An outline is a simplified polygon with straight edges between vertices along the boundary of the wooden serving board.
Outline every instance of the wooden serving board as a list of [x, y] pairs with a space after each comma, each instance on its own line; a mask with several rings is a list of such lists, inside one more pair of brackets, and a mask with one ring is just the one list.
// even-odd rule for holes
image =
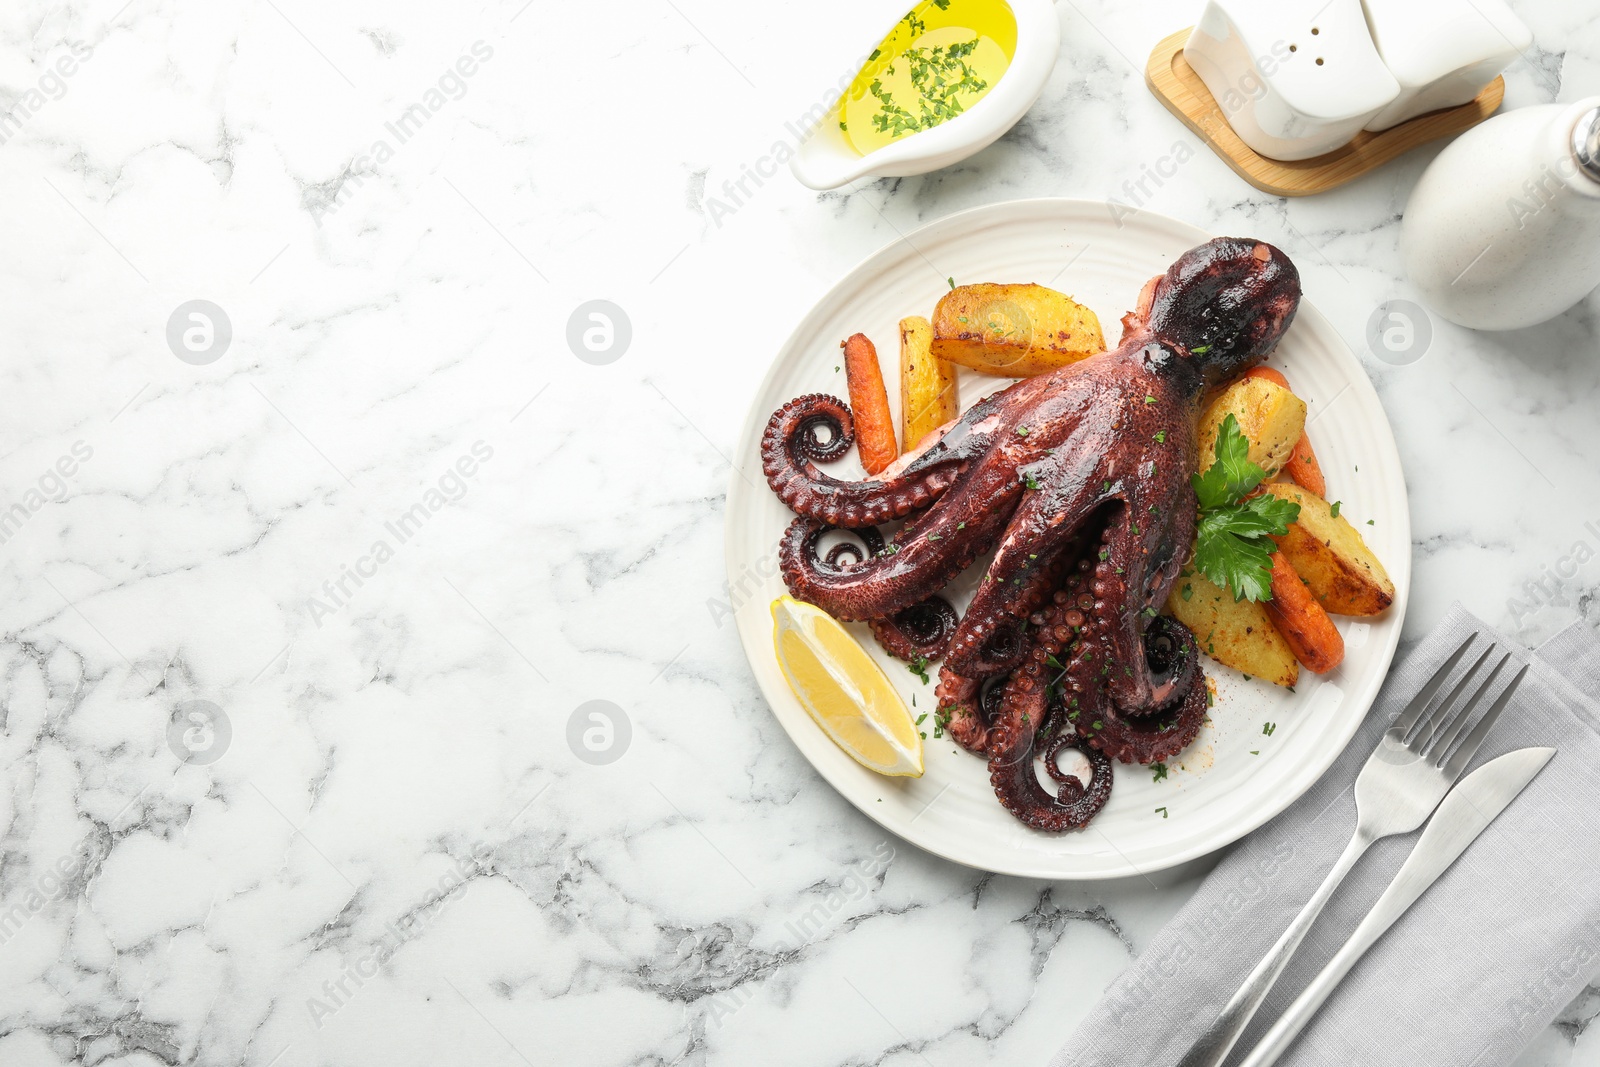
[[1504, 77], [1497, 77], [1475, 99], [1463, 105], [1422, 115], [1379, 133], [1360, 131], [1350, 143], [1324, 155], [1300, 161], [1278, 161], [1260, 155], [1240, 140], [1200, 77], [1184, 59], [1183, 48], [1193, 27], [1175, 32], [1159, 42], [1151, 53], [1146, 70], [1146, 81], [1153, 94], [1190, 129], [1200, 136], [1233, 170], [1255, 187], [1280, 196], [1301, 196], [1333, 189], [1429, 141], [1462, 132], [1494, 114], [1504, 96]]

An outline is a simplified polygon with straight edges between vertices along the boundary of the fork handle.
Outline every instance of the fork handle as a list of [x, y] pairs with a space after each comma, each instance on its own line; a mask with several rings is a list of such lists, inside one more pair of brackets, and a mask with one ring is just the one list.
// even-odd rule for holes
[[1240, 1067], [1270, 1067], [1275, 1064], [1352, 968], [1389, 928], [1411, 902], [1407, 902], [1380, 916], [1376, 912], [1371, 915], [1263, 1037]]
[[1375, 840], [1358, 830], [1316, 891], [1255, 968], [1220, 1013], [1179, 1062], [1178, 1067], [1220, 1067], [1333, 894], [1350, 870]]

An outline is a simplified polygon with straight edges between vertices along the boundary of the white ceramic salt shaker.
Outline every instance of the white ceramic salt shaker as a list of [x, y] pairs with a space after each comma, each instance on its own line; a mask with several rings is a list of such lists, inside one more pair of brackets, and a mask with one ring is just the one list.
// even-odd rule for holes
[[1401, 245], [1407, 273], [1429, 306], [1449, 320], [1474, 329], [1501, 330], [1526, 327], [1550, 319], [1584, 298], [1600, 281], [1600, 95], [1574, 103], [1533, 106], [1500, 114], [1469, 130], [1441, 152], [1420, 178], [1403, 215]]
[[1378, 53], [1400, 86], [1400, 94], [1365, 125], [1368, 131], [1382, 131], [1424, 113], [1468, 103], [1533, 43], [1532, 33], [1503, 0], [1364, 0], [1367, 21]]
[[1360, 0], [1209, 0], [1185, 47], [1183, 56], [1203, 81], [1241, 141], [1263, 156], [1285, 162], [1319, 156], [1349, 142], [1372, 117], [1398, 97], [1400, 86], [1375, 49]]

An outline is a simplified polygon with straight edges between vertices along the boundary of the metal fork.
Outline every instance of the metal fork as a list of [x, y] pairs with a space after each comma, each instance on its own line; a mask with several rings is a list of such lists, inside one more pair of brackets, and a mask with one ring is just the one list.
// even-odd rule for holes
[[1339, 885], [1361, 856], [1378, 840], [1417, 829], [1429, 816], [1476, 753], [1527, 671], [1525, 665], [1463, 739], [1462, 735], [1511, 656], [1504, 654], [1486, 679], [1464, 703], [1461, 698], [1496, 647], [1491, 643], [1440, 702], [1432, 702], [1479, 633], [1474, 632], [1462, 643], [1395, 720], [1361, 770], [1354, 788], [1358, 822], [1352, 839], [1319, 888], [1213, 1022], [1179, 1062], [1179, 1067], [1219, 1067]]

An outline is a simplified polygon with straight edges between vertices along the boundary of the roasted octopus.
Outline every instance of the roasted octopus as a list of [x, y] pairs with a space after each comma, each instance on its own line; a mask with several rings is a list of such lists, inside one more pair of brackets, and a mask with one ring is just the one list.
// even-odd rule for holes
[[[1190, 250], [1144, 287], [1117, 348], [1010, 386], [985, 398], [873, 479], [846, 482], [822, 472], [816, 464], [842, 458], [854, 439], [847, 405], [821, 393], [797, 397], [771, 416], [761, 444], [764, 473], [773, 491], [796, 515], [780, 542], [780, 572], [792, 595], [845, 620], [866, 620], [891, 655], [943, 659], [937, 690], [940, 722], [963, 747], [987, 757], [992, 784], [1002, 805], [1025, 824], [1047, 832], [1080, 829], [1106, 804], [1112, 782], [1111, 760], [1147, 764], [1173, 757], [1194, 740], [1206, 716], [1207, 694], [1194, 635], [1160, 611], [1193, 545], [1197, 505], [1191, 482], [1202, 393], [1257, 364], [1274, 348], [1294, 318], [1300, 297], [1299, 273], [1284, 252], [1257, 240], [1220, 237]], [[994, 555], [963, 617], [936, 593], [991, 550]], [[1068, 746], [1089, 757], [1087, 782], [1057, 766]], [[819, 553], [823, 537], [840, 528], [860, 538]], [[898, 520], [904, 523], [887, 541], [875, 527]], [[1055, 790], [1046, 789], [1035, 766], [1040, 758]]]

